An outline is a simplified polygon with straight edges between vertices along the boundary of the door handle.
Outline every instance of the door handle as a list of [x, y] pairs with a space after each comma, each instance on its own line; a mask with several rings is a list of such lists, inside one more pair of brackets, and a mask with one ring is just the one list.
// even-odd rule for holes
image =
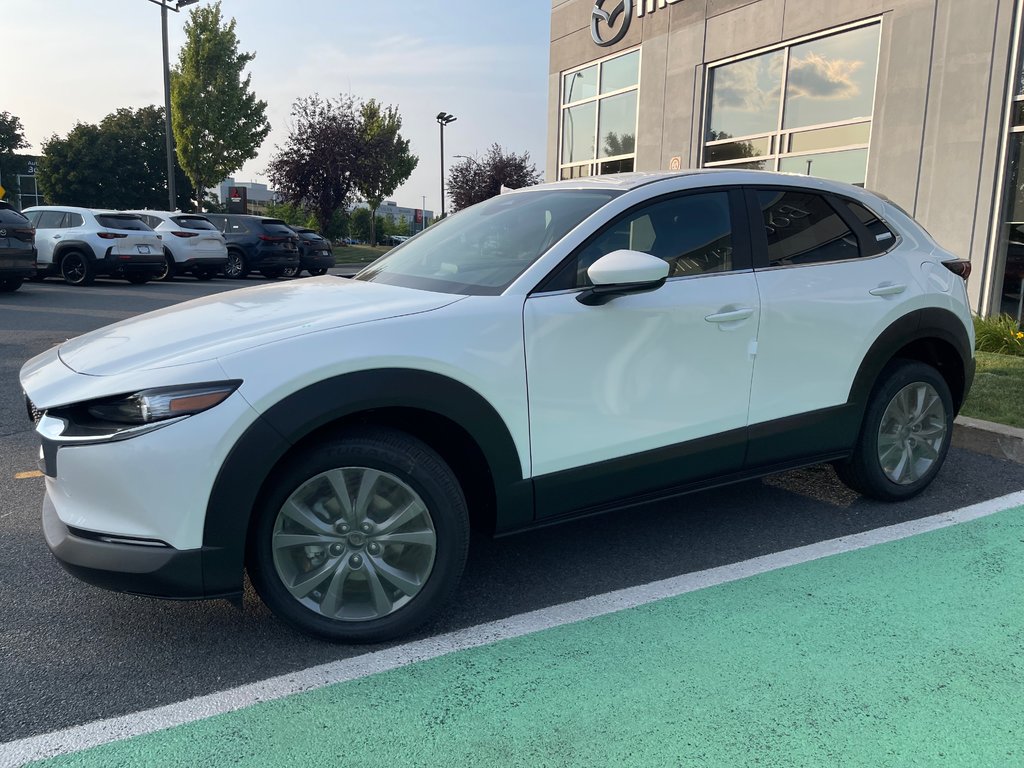
[[750, 317], [754, 314], [754, 308], [743, 308], [716, 313], [706, 316], [705, 321], [713, 323], [724, 323], [737, 321], [746, 319]]
[[53, 239], [61, 239], [62, 236], [58, 234], [54, 234], [56, 235], [53, 235]]
[[869, 290], [869, 294], [876, 296], [885, 296], [896, 295], [904, 292], [907, 287], [905, 284], [897, 284], [887, 283], [879, 286], [873, 289]]

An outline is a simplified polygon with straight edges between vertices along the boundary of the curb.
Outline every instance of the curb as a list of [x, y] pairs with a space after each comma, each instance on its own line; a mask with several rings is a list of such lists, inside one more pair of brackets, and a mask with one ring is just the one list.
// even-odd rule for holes
[[974, 452], [1012, 461], [1024, 465], [1024, 429], [963, 416], [959, 416], [955, 419], [952, 440], [953, 446]]

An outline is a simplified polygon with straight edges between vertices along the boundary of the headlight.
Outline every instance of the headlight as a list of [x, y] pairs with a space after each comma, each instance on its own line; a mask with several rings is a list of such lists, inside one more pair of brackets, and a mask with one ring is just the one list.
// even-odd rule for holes
[[218, 405], [237, 389], [242, 381], [230, 381], [143, 390], [133, 394], [95, 401], [84, 405], [88, 414], [99, 421], [120, 424], [142, 425], [199, 413]]

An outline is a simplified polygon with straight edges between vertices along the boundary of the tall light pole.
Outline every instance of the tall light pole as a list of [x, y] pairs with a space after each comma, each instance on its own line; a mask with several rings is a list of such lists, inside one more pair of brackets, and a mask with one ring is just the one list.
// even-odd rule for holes
[[425, 195], [422, 195], [421, 222], [421, 232], [426, 228], [426, 222], [425, 199]]
[[177, 210], [176, 196], [174, 150], [171, 115], [168, 31], [167, 14], [168, 9], [178, 13], [182, 7], [198, 2], [198, 0], [178, 0], [174, 6], [169, 5], [167, 0], [148, 0], [160, 6], [161, 10], [162, 41], [163, 55], [163, 78], [165, 109], [165, 145], [167, 161], [167, 178], [169, 201], [169, 211]]
[[440, 127], [440, 146], [441, 160], [440, 164], [441, 170], [441, 218], [445, 217], [444, 174], [444, 127], [458, 119], [454, 115], [448, 114], [442, 111], [438, 114], [436, 119]]

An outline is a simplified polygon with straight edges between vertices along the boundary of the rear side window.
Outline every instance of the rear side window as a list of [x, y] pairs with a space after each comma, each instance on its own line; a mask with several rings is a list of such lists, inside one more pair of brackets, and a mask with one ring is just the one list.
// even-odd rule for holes
[[247, 234], [250, 230], [242, 220], [236, 220], [224, 219], [221, 227], [221, 231], [227, 234]]
[[860, 258], [861, 254], [858, 239], [839, 214], [823, 196], [800, 190], [762, 190], [756, 192], [767, 242], [769, 266], [774, 267], [832, 262]]
[[200, 231], [217, 231], [217, 227], [205, 218], [194, 216], [179, 216], [170, 218], [174, 223], [184, 229]]
[[62, 226], [68, 228], [80, 227], [84, 225], [84, 219], [82, 215], [72, 212], [68, 212]]
[[864, 256], [872, 256], [884, 252], [895, 244], [896, 238], [894, 234], [878, 216], [861, 204], [848, 200], [842, 201], [854, 216], [862, 223], [870, 236], [864, 244]]
[[293, 230], [283, 221], [270, 219], [264, 219], [260, 222], [267, 234], [294, 236], [295, 234]]
[[151, 228], [140, 218], [134, 215], [112, 214], [97, 214], [96, 219], [100, 226], [111, 229], [138, 231], [151, 231]]

